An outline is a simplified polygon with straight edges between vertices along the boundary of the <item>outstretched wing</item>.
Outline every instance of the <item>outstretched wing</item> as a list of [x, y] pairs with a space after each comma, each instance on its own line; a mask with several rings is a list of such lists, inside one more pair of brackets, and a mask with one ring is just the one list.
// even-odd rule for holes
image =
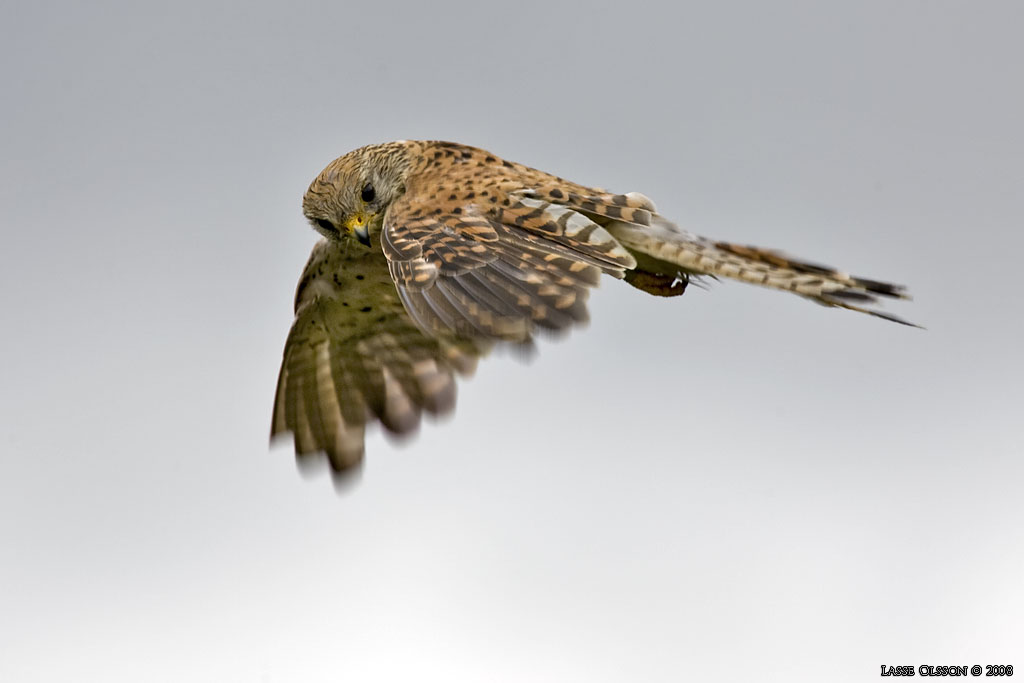
[[422, 413], [439, 414], [452, 410], [455, 399], [455, 375], [471, 373], [478, 357], [488, 351], [488, 343], [444, 334], [428, 335], [410, 318], [397, 294], [381, 251], [350, 248], [341, 242], [321, 241], [314, 249], [298, 286], [295, 308], [296, 318], [286, 342], [273, 413], [271, 436], [292, 431], [298, 456], [326, 452], [332, 468], [339, 472], [358, 464], [363, 459], [365, 426], [377, 419], [391, 434], [407, 434], [417, 429]]

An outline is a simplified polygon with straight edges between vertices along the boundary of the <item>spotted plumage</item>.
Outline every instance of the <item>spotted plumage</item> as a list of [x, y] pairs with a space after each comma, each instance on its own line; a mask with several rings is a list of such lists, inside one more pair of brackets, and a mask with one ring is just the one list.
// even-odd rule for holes
[[857, 277], [788, 257], [774, 251], [707, 239], [682, 230], [659, 214], [652, 201], [639, 193], [615, 194], [577, 184], [462, 144], [431, 141], [400, 141], [360, 148], [331, 162], [312, 183], [303, 200], [303, 213], [325, 238], [315, 248], [297, 289], [294, 323], [285, 348], [274, 407], [272, 435], [291, 431], [300, 457], [325, 452], [334, 471], [342, 472], [362, 462], [365, 428], [375, 421], [397, 435], [415, 431], [423, 412], [438, 414], [453, 409], [456, 376], [467, 374], [495, 343], [528, 345], [538, 329], [562, 331], [586, 319], [586, 295], [603, 274], [625, 279], [630, 285], [658, 296], [678, 296], [694, 276], [726, 277], [795, 293], [824, 305], [854, 310], [897, 322], [905, 321], [868, 307], [880, 297], [908, 298], [900, 286]]

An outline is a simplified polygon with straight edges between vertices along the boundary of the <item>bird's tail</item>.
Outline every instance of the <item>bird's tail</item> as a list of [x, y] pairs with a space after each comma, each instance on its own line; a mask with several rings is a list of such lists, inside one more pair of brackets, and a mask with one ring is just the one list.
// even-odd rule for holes
[[671, 275], [673, 267], [683, 275], [725, 277], [775, 289], [792, 292], [827, 306], [849, 309], [902, 324], [916, 326], [889, 313], [868, 307], [879, 302], [880, 298], [910, 299], [903, 286], [854, 276], [828, 267], [794, 259], [777, 251], [707, 239], [682, 230], [670, 222], [655, 214], [649, 227], [616, 221], [604, 226], [619, 242], [637, 257], [638, 267], [646, 271]]

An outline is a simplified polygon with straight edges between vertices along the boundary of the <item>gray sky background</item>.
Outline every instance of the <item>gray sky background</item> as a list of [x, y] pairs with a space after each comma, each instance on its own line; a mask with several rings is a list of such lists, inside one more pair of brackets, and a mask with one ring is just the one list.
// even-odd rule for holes
[[[1024, 673], [1024, 581], [1020, 266], [1024, 201], [1023, 5], [1018, 2], [866, 1], [626, 3], [586, 9], [574, 4], [196, 3], [6, 3], [0, 13], [0, 60], [4, 97], [0, 143], [0, 305], [6, 325], [0, 343], [0, 679], [7, 681], [471, 681], [872, 680], [882, 664], [1014, 664]], [[329, 160], [360, 145], [398, 138], [456, 139], [587, 184], [648, 194], [681, 225], [711, 236], [767, 246], [910, 287], [916, 301], [888, 308], [928, 327], [922, 332], [740, 284], [720, 283], [663, 301], [609, 280], [592, 296], [590, 328], [543, 345], [534, 362], [492, 357], [462, 386], [456, 415], [398, 446], [375, 434], [359, 486], [339, 496], [326, 475], [302, 476], [286, 442], [267, 449], [268, 418], [295, 285], [316, 236], [300, 216], [300, 197]]]

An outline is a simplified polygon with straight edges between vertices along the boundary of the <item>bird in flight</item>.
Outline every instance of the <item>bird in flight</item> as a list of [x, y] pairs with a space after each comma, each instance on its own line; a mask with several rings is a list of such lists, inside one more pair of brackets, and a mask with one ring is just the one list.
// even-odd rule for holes
[[303, 213], [323, 238], [314, 248], [296, 289], [294, 321], [286, 342], [273, 411], [271, 437], [291, 431], [299, 459], [324, 453], [335, 472], [342, 473], [362, 463], [366, 427], [378, 421], [386, 431], [402, 436], [417, 429], [422, 413], [438, 415], [454, 408], [456, 376], [472, 373], [477, 360], [497, 344], [529, 345], [538, 330], [561, 331], [586, 320], [587, 293], [605, 273], [653, 295], [669, 297], [682, 294], [691, 278], [702, 276], [729, 278], [793, 293], [827, 306], [849, 309], [904, 324], [909, 323], [871, 307], [880, 297], [909, 298], [901, 286], [858, 277], [788, 257], [777, 251], [713, 240], [684, 231], [658, 213], [652, 200], [639, 193], [616, 194], [578, 184], [465, 145], [438, 141], [397, 141], [363, 147], [332, 161], [314, 180], [303, 198]]

